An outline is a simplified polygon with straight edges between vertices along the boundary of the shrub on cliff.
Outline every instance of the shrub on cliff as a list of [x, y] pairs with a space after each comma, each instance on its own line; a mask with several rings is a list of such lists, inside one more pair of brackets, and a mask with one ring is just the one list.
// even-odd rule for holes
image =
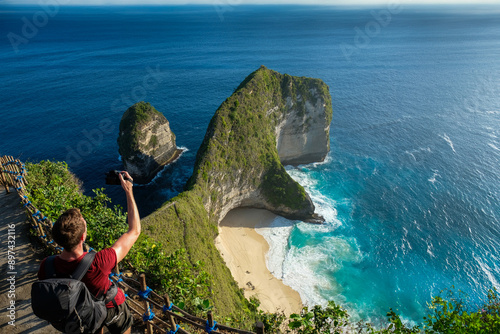
[[344, 308], [331, 301], [324, 307], [317, 306], [311, 307], [306, 307], [298, 314], [292, 314], [288, 319], [282, 314], [272, 314], [260, 312], [260, 320], [264, 325], [266, 333], [274, 333], [281, 332], [305, 334], [311, 334], [322, 333], [326, 334], [337, 333], [395, 334], [415, 334], [419, 333], [432, 334], [487, 334], [500, 333], [500, 297], [495, 289], [489, 291], [487, 300], [476, 307], [470, 307], [466, 306], [467, 297], [461, 293], [456, 293], [452, 290], [446, 290], [445, 296], [435, 296], [428, 306], [428, 313], [421, 324], [408, 324], [403, 321], [398, 314], [391, 309], [387, 314], [387, 323], [376, 328], [371, 323], [364, 321], [352, 322], [348, 313]]

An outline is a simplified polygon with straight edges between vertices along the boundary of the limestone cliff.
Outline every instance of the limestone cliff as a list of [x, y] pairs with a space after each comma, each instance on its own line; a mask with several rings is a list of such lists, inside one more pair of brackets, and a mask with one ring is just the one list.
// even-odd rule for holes
[[175, 134], [170, 130], [169, 123], [165, 116], [148, 103], [142, 102], [138, 102], [126, 110], [121, 120], [118, 140], [119, 150], [125, 168], [132, 176], [136, 183], [148, 183], [164, 165], [170, 162], [177, 156], [178, 152], [175, 141]]
[[282, 164], [297, 164], [322, 161], [329, 150], [329, 127], [332, 115], [331, 98], [327, 85], [319, 79], [292, 77], [262, 67], [245, 79], [233, 94], [219, 107], [210, 124], [198, 153], [194, 172], [189, 184], [190, 188], [200, 187], [207, 195], [204, 202], [207, 210], [221, 220], [231, 209], [244, 206], [267, 209], [279, 215], [292, 219], [310, 220], [315, 219], [312, 201], [302, 187], [287, 174]]

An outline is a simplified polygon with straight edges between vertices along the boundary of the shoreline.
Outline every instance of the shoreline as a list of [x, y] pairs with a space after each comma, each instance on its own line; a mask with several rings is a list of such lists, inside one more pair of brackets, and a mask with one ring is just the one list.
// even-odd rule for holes
[[244, 290], [244, 294], [247, 299], [254, 295], [260, 302], [259, 310], [272, 313], [282, 312], [288, 315], [295, 313], [300, 313], [303, 305], [299, 293], [271, 274], [266, 265], [266, 255], [269, 250], [269, 246], [265, 238], [254, 230], [259, 227], [268, 227], [277, 216], [269, 211], [260, 209], [238, 208], [230, 211], [219, 224], [219, 234], [215, 241], [216, 246], [239, 287]]

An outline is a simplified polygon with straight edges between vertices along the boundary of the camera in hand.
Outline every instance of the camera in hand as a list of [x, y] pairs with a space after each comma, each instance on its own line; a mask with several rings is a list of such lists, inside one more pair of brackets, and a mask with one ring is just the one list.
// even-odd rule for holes
[[[113, 170], [106, 173], [106, 177], [105, 182], [107, 185], [121, 185], [121, 181], [120, 180], [119, 175], [121, 172], [122, 171]], [[130, 179], [125, 177], [124, 178], [124, 179], [130, 181]]]

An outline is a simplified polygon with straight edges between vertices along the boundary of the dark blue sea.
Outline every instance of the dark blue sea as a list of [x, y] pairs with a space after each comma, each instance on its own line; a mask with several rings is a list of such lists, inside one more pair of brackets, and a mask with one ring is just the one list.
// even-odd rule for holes
[[[321, 78], [329, 85], [333, 101], [333, 120], [331, 126], [331, 151], [325, 162], [288, 169], [289, 173], [306, 187], [327, 224], [319, 226], [276, 219], [273, 233], [262, 231], [271, 243], [268, 265], [275, 275], [297, 290], [309, 305], [332, 299], [350, 309], [355, 317], [378, 319], [393, 307], [407, 320], [420, 321], [432, 296], [452, 286], [469, 294], [471, 307], [486, 297], [487, 289], [500, 287], [500, 7], [438, 7], [399, 6], [361, 7], [240, 6], [228, 4], [215, 6], [139, 7], [0, 7], [0, 155], [11, 155], [24, 161], [64, 160], [84, 183], [87, 195], [94, 188], [105, 187], [104, 175], [109, 169], [122, 169], [117, 144], [119, 122], [126, 108], [138, 101], [148, 101], [168, 118], [179, 147], [187, 149], [176, 163], [168, 167], [149, 185], [136, 187], [136, 196], [143, 217], [180, 192], [193, 170], [195, 156], [213, 113], [248, 74], [262, 66], [291, 75]], [[107, 186], [106, 191], [118, 205], [125, 202], [120, 189]]]

